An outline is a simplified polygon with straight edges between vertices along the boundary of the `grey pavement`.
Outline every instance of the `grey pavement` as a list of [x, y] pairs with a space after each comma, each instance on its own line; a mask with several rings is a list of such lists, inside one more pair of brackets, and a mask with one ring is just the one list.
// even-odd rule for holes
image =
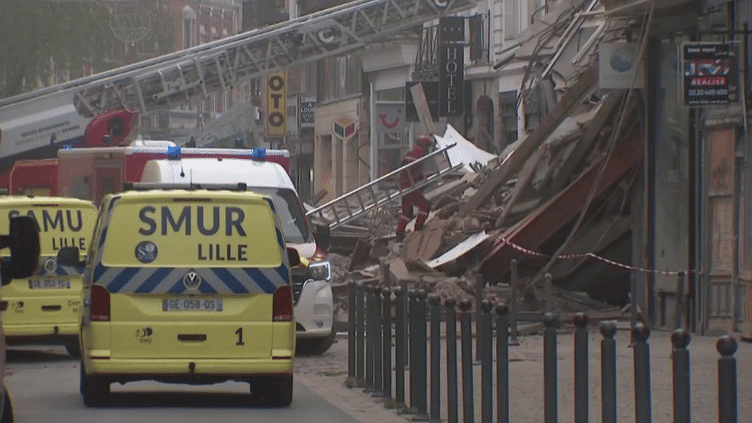
[[[510, 398], [510, 421], [516, 423], [540, 423], [544, 421], [543, 360], [543, 335], [518, 336], [519, 346], [509, 346]], [[715, 347], [719, 337], [692, 335], [688, 348], [690, 355], [690, 376], [691, 422], [718, 422], [718, 359], [720, 355]], [[651, 415], [653, 423], [673, 422], [672, 348], [670, 331], [654, 329], [649, 336], [650, 362]], [[383, 399], [375, 398], [361, 388], [346, 388], [345, 383], [347, 376], [347, 335], [341, 335], [329, 354], [331, 369], [342, 374], [321, 381], [337, 395], [344, 395], [341, 400], [348, 403], [352, 409], [365, 411], [365, 401], [382, 407], [398, 421], [412, 420], [415, 416], [410, 414], [398, 414], [397, 410], [385, 408]], [[627, 323], [620, 322], [620, 328], [615, 337], [617, 358], [617, 418], [619, 422], [635, 422], [634, 359]], [[558, 422], [574, 422], [574, 339], [572, 331], [562, 328], [557, 338]], [[735, 356], [737, 360], [737, 387], [738, 423], [752, 423], [752, 344], [740, 340]], [[596, 326], [591, 325], [589, 340], [589, 422], [601, 422], [601, 376], [600, 361], [602, 336]], [[475, 362], [473, 368], [475, 422], [481, 422], [481, 371], [479, 363]], [[442, 369], [441, 405], [442, 421], [447, 420], [446, 381], [446, 344], [442, 337], [441, 347]], [[461, 365], [458, 365], [459, 420], [463, 417]], [[373, 421], [373, 416], [362, 414], [363, 421]], [[495, 360], [493, 364], [494, 388], [496, 365]], [[458, 358], [462, 356], [458, 338]], [[409, 404], [409, 385], [405, 390]], [[404, 379], [409, 382], [409, 370]], [[496, 422], [496, 403], [493, 408]], [[351, 393], [361, 397], [356, 399]], [[430, 413], [430, 397], [428, 407]]]

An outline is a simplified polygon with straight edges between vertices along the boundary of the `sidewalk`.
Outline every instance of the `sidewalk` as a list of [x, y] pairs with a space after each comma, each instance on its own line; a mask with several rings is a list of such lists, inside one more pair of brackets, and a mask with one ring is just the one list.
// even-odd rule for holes
[[[397, 415], [395, 411], [385, 409], [381, 401], [358, 388], [348, 389], [344, 384], [347, 377], [347, 334], [338, 336], [338, 341], [326, 355], [319, 357], [304, 357], [297, 362], [296, 369], [309, 377], [313, 377], [331, 392], [337, 405], [348, 408], [353, 416], [364, 422], [377, 421], [405, 422], [413, 415]], [[539, 423], [544, 421], [543, 364], [543, 336], [539, 335], [519, 336], [520, 346], [509, 346], [510, 400], [510, 421], [517, 423]], [[718, 422], [718, 353], [716, 347], [717, 337], [705, 337], [693, 335], [688, 347], [690, 354], [690, 375], [691, 417], [693, 422]], [[651, 367], [650, 381], [652, 404], [652, 421], [659, 423], [673, 421], [673, 391], [670, 331], [653, 330], [649, 339]], [[628, 330], [619, 330], [616, 335], [617, 365], [617, 417], [619, 422], [635, 422], [633, 350], [630, 346], [630, 334]], [[574, 408], [573, 333], [564, 330], [559, 333], [557, 341], [558, 405], [558, 422], [573, 422]], [[737, 360], [738, 423], [752, 423], [752, 344], [740, 340], [735, 356]], [[591, 326], [589, 341], [590, 421], [601, 421], [600, 353], [601, 335], [597, 327]], [[476, 422], [481, 422], [480, 363], [474, 362], [474, 413]], [[441, 348], [442, 368], [441, 408], [442, 420], [446, 422], [446, 343], [442, 338]], [[461, 366], [458, 364], [459, 420], [463, 416]], [[458, 359], [462, 356], [458, 339]], [[496, 403], [492, 409], [496, 421]], [[495, 387], [496, 362], [493, 369]], [[405, 390], [409, 402], [409, 385]], [[409, 370], [404, 379], [409, 382]]]

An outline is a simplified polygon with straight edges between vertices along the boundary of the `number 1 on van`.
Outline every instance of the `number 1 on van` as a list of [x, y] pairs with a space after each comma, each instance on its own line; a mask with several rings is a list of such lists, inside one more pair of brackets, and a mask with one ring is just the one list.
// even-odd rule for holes
[[243, 338], [243, 331], [242, 326], [235, 331], [235, 334], [239, 335], [238, 336], [238, 340], [235, 344], [241, 346], [244, 345]]

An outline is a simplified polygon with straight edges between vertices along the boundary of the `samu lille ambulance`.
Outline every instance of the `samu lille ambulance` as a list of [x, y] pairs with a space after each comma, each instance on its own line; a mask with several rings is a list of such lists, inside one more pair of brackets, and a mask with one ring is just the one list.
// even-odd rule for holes
[[247, 187], [240, 185], [237, 192], [224, 189], [167, 189], [125, 192], [107, 195], [102, 202], [84, 278], [84, 311], [81, 329], [81, 390], [86, 406], [100, 406], [108, 401], [111, 384], [139, 380], [199, 384], [211, 384], [230, 380], [250, 383], [250, 393], [272, 406], [288, 406], [292, 399], [293, 367], [295, 344], [295, 328], [289, 267], [298, 263], [298, 253], [286, 247], [274, 204], [270, 198], [243, 191]]
[[[0, 215], [4, 216], [0, 221], [0, 233], [7, 233], [9, 218], [22, 215], [32, 217], [39, 227], [40, 247], [40, 265], [37, 273], [26, 279], [16, 279], [0, 289], [0, 297], [7, 302], [7, 308], [3, 315], [2, 322], [7, 344], [63, 343], [71, 356], [79, 356], [78, 338], [81, 310], [82, 266], [64, 266], [57, 262], [58, 251], [65, 247], [76, 246], [83, 255], [88, 254], [89, 246], [97, 216], [97, 208], [92, 202], [78, 199], [40, 196], [0, 195]], [[2, 257], [10, 254], [9, 250], [3, 250]]]

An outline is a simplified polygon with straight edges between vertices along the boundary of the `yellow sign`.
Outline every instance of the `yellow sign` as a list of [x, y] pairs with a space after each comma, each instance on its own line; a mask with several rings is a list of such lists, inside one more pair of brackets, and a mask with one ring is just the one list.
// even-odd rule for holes
[[266, 127], [266, 136], [271, 137], [282, 137], [286, 135], [286, 72], [283, 70], [268, 74], [267, 79], [267, 104]]

